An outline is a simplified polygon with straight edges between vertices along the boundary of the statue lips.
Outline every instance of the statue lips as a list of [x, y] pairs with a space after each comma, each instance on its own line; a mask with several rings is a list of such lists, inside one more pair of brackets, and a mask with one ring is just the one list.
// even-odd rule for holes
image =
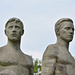
[[73, 35], [67, 35], [71, 38], [73, 38]]
[[72, 33], [71, 35], [68, 35], [67, 40], [68, 38], [71, 42], [73, 38], [73, 37]]
[[14, 37], [16, 37], [18, 35], [16, 34], [10, 34]]

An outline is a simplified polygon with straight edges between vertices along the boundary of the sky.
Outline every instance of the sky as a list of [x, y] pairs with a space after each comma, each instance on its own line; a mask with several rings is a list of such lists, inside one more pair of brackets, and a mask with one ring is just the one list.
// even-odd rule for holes
[[[44, 52], [46, 48], [49, 44], [53, 44], [55, 43], [57, 39], [55, 33], [54, 27], [56, 22], [61, 18], [71, 18], [73, 21], [75, 25], [75, 0], [0, 0], [0, 41], [1, 39], [0, 43], [0, 47], [1, 47], [7, 44], [7, 38], [4, 32], [5, 26], [5, 24], [8, 20], [9, 19], [13, 17], [19, 18], [23, 23], [24, 25], [24, 35], [22, 36], [21, 43], [21, 49], [24, 53], [29, 55], [33, 57], [32, 58], [36, 59], [37, 57], [40, 61], [41, 60]], [[73, 57], [75, 57], [75, 34], [73, 40], [70, 44], [69, 50]]]

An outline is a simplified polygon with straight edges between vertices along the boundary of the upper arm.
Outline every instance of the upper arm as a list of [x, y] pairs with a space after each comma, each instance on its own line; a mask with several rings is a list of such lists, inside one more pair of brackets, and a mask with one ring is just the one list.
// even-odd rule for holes
[[56, 67], [56, 56], [57, 58], [55, 50], [53, 46], [49, 46], [46, 48], [46, 52], [45, 50], [42, 61], [42, 75], [53, 75], [54, 72]]
[[53, 75], [54, 71], [55, 73], [56, 63], [56, 58], [51, 58], [53, 59], [48, 59], [47, 61], [47, 59], [42, 61], [42, 75]]
[[33, 75], [34, 73], [33, 62], [33, 60], [31, 56], [29, 56], [30, 67], [29, 68], [29, 75]]
[[29, 70], [29, 75], [34, 75], [33, 65], [32, 67], [31, 65], [31, 68]]

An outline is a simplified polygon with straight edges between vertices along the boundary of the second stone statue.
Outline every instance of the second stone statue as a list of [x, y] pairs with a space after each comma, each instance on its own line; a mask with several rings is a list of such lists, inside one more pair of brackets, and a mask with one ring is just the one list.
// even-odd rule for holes
[[69, 18], [63, 18], [59, 20], [58, 20], [55, 25], [55, 30], [57, 38], [57, 42], [54, 44], [48, 46], [45, 51], [43, 55], [42, 64], [42, 75], [75, 75], [75, 60], [71, 55], [69, 51], [69, 43], [72, 41], [74, 33], [74, 28], [73, 21]]

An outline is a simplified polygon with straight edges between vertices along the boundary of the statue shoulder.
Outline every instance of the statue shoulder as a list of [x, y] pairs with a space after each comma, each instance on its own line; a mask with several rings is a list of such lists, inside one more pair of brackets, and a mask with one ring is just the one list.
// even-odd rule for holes
[[0, 47], [0, 55], [2, 51], [2, 47]]
[[31, 65], [33, 64], [33, 60], [31, 56], [26, 54], [24, 54], [24, 56], [30, 66]]
[[29, 61], [32, 61], [32, 57], [29, 55], [25, 54], [25, 55]]
[[0, 49], [1, 51], [1, 46]]
[[51, 44], [53, 45], [48, 45], [43, 55], [44, 59], [46, 57], [52, 58], [50, 57], [54, 58], [57, 57], [58, 53], [58, 46], [55, 44]]
[[0, 52], [1, 52], [5, 51], [6, 47], [5, 46], [1, 46], [3, 47], [0, 47]]
[[1, 47], [0, 46], [0, 51], [6, 50], [6, 45]]

